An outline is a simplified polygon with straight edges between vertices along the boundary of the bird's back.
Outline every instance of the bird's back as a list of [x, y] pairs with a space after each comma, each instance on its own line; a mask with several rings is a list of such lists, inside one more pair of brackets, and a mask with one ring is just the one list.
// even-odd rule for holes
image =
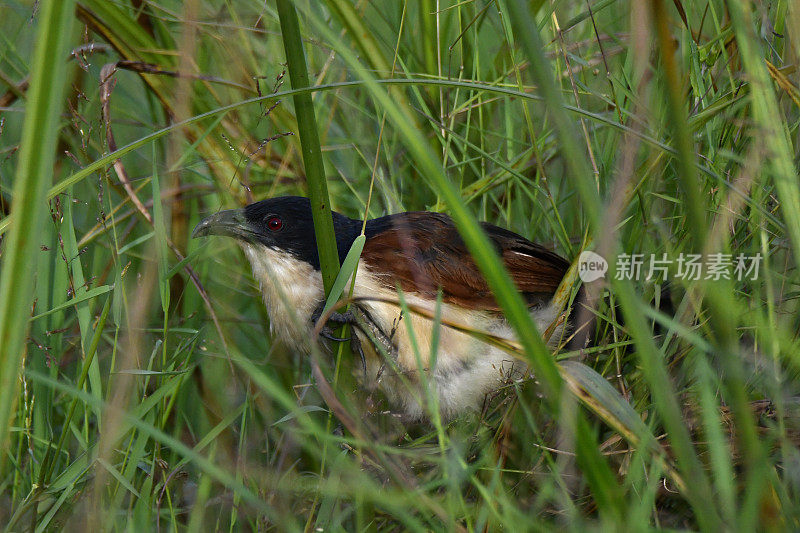
[[[421, 212], [407, 212], [369, 220], [365, 231], [367, 240], [361, 257], [371, 270], [384, 272], [387, 283], [398, 284], [404, 291], [435, 299], [437, 291], [441, 288], [443, 301], [466, 308], [490, 311], [500, 311], [487, 283], [472, 258], [450, 217], [441, 213]], [[550, 301], [569, 266], [568, 262], [558, 255], [512, 232], [484, 222], [482, 227], [503, 261], [517, 287], [531, 307]]]

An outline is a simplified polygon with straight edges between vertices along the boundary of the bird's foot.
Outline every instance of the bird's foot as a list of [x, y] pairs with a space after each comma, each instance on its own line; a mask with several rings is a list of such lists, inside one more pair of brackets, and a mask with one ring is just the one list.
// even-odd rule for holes
[[[320, 329], [320, 336], [326, 339], [337, 342], [344, 342], [349, 340], [354, 354], [358, 355], [361, 361], [364, 374], [366, 375], [366, 358], [362, 347], [357, 335], [353, 334], [348, 338], [339, 337], [333, 334], [333, 329], [327, 325], [332, 323], [341, 326], [347, 324], [354, 328], [360, 328], [356, 315], [350, 310], [343, 313], [334, 312], [329, 315], [326, 324]], [[313, 313], [311, 319], [313, 324], [317, 324], [321, 317], [324, 305], [322, 303]]]
[[[344, 313], [333, 312], [328, 317], [326, 323], [320, 330], [320, 336], [328, 340], [338, 342], [344, 342], [352, 339], [349, 337], [339, 337], [334, 334], [333, 328], [328, 325], [332, 323], [340, 326], [346, 324], [355, 324], [355, 318], [352, 313], [349, 311]], [[314, 312], [311, 317], [312, 324], [316, 326], [322, 315], [323, 305], [320, 305]]]

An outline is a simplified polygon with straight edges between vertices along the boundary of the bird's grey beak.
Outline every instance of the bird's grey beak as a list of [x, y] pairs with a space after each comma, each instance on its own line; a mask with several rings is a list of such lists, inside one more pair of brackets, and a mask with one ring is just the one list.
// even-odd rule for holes
[[216, 213], [202, 220], [194, 229], [191, 236], [193, 238], [211, 235], [215, 235], [228, 236], [240, 239], [250, 240], [254, 232], [250, 228], [245, 218], [243, 209], [236, 209], [232, 210], [227, 210]]

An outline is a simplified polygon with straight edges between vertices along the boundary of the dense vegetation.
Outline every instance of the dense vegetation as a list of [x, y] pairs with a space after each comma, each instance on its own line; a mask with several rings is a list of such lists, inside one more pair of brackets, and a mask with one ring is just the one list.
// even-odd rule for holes
[[[707, 530], [800, 529], [800, 359], [797, 264], [800, 259], [800, 189], [798, 165], [800, 10], [793, 2], [686, 1], [359, 0], [295, 1], [302, 34], [281, 31], [278, 9], [286, 1], [162, 0], [10, 1], [3, 4], [0, 26], [0, 444], [0, 524], [13, 531], [85, 527], [118, 530], [488, 530], [676, 527]], [[535, 334], [516, 347], [536, 376], [491, 398], [483, 411], [444, 423], [403, 425], [378, 396], [361, 392], [350, 376], [358, 364], [342, 345], [326, 349], [312, 360], [271, 341], [267, 316], [242, 254], [232, 243], [191, 241], [190, 230], [205, 214], [270, 196], [307, 193], [322, 171], [334, 210], [356, 217], [423, 209], [450, 212], [466, 232], [482, 219], [513, 230], [575, 261], [585, 248], [609, 259], [606, 279], [587, 285], [597, 318], [587, 350], [549, 355]], [[299, 131], [319, 132], [324, 168], [305, 165]], [[311, 88], [291, 91], [288, 72], [307, 69]], [[332, 386], [332, 397], [311, 374], [314, 359]], [[687, 260], [698, 255], [704, 271], [687, 276]], [[562, 297], [576, 294], [577, 276], [569, 277]], [[629, 267], [636, 253], [644, 260], [638, 277]], [[759, 259], [757, 272], [736, 270], [742, 263]], [[726, 266], [729, 276], [712, 274], [710, 264]], [[508, 279], [495, 270], [497, 287]]]

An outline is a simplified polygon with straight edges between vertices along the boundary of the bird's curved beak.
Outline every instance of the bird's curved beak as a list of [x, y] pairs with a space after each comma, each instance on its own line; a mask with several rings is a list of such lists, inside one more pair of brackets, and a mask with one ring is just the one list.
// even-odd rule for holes
[[248, 240], [252, 239], [254, 233], [247, 222], [245, 218], [243, 209], [235, 209], [231, 210], [227, 210], [216, 213], [202, 220], [193, 230], [191, 237], [194, 238], [211, 235], [229, 236], [239, 239]]

